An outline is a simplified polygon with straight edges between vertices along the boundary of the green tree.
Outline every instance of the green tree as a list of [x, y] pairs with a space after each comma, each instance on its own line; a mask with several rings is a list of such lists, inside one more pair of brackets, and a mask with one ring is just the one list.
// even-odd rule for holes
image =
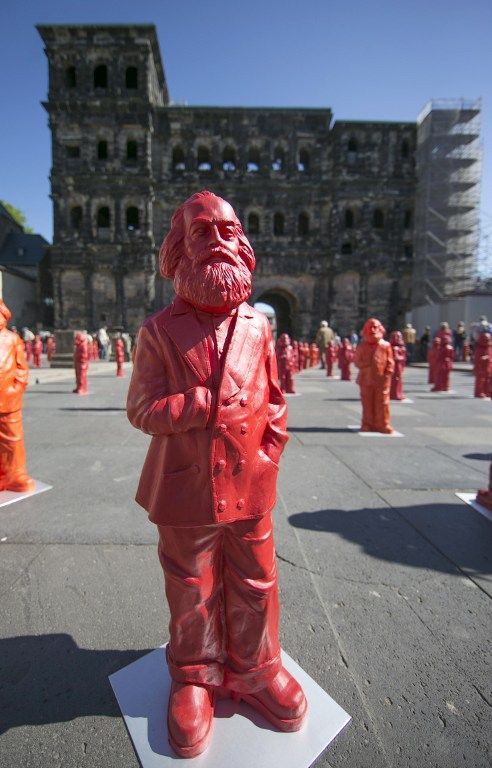
[[26, 225], [26, 216], [22, 211], [11, 204], [1, 199], [0, 202], [12, 217], [23, 229], [25, 233], [30, 234], [34, 233], [32, 228]]

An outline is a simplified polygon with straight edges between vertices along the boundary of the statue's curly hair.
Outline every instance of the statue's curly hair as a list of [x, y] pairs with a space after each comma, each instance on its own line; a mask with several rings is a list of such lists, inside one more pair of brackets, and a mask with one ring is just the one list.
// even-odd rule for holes
[[[184, 253], [184, 211], [186, 206], [204, 198], [210, 197], [218, 199], [222, 199], [210, 191], [204, 190], [194, 194], [178, 207], [173, 215], [171, 222], [171, 228], [164, 240], [159, 251], [159, 267], [161, 275], [168, 278], [173, 278], [178, 264]], [[245, 235], [240, 222], [236, 215], [234, 221], [239, 244], [239, 254], [249, 270], [253, 272], [256, 263], [253, 249]]]

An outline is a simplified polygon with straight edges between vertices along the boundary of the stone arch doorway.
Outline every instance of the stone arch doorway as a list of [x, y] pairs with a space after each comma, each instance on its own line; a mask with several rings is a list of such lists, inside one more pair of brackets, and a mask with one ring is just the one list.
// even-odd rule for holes
[[293, 298], [278, 290], [267, 290], [259, 293], [259, 295], [254, 297], [254, 303], [262, 303], [271, 306], [275, 313], [277, 338], [282, 333], [286, 333], [295, 339], [297, 330], [295, 321], [296, 309]]

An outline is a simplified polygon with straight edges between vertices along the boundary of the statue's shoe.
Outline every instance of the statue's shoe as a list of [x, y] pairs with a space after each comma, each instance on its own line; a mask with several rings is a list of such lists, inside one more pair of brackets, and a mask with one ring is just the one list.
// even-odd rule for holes
[[258, 691], [248, 694], [234, 694], [234, 698], [242, 699], [258, 711], [278, 729], [285, 732], [291, 732], [299, 730], [302, 726], [307, 714], [307, 701], [300, 685], [285, 668], [282, 668], [268, 685]]
[[35, 489], [35, 481], [26, 474], [21, 474], [23, 475], [18, 475], [11, 479], [3, 483], [4, 489], [16, 492], [24, 492], [31, 491]]
[[167, 721], [169, 742], [175, 753], [181, 758], [192, 758], [200, 754], [207, 748], [212, 732], [214, 708], [214, 695], [209, 687], [185, 683], [185, 684], [172, 681], [169, 700]]

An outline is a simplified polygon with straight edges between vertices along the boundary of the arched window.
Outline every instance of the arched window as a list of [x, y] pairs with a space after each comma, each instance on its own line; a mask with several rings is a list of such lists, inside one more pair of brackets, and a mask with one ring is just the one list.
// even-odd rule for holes
[[126, 213], [126, 226], [128, 231], [134, 231], [139, 229], [139, 211], [137, 207], [133, 206], [127, 208]]
[[106, 65], [98, 65], [94, 70], [94, 88], [107, 88], [108, 82], [108, 74]]
[[255, 147], [251, 147], [248, 154], [247, 169], [247, 173], [255, 173], [259, 171], [260, 167], [260, 153], [259, 149]]
[[212, 170], [211, 157], [210, 151], [208, 147], [204, 146], [199, 146], [197, 153], [197, 170], [200, 172], [208, 172]]
[[185, 156], [182, 147], [178, 146], [173, 148], [172, 157], [172, 170], [175, 172], [184, 172], [186, 167], [185, 162]]
[[273, 220], [273, 232], [275, 236], [281, 236], [285, 234], [285, 219], [283, 214], [279, 212], [275, 212]]
[[373, 227], [377, 229], [383, 229], [384, 227], [384, 214], [382, 210], [380, 209], [375, 209], [373, 213]]
[[303, 212], [298, 215], [298, 234], [301, 236], [308, 236], [310, 227], [309, 221], [309, 217], [307, 213]]
[[127, 161], [133, 161], [137, 160], [138, 151], [137, 144], [136, 140], [128, 140], [127, 143], [126, 157]]
[[357, 140], [353, 137], [351, 137], [348, 142], [347, 149], [348, 153], [357, 153], [358, 149], [358, 147]]
[[408, 158], [410, 154], [410, 149], [408, 139], [404, 138], [401, 143], [401, 157], [404, 159], [408, 159]]
[[108, 144], [106, 140], [101, 140], [98, 142], [97, 149], [97, 156], [99, 160], [106, 160], [108, 157]]
[[259, 216], [255, 213], [250, 213], [248, 216], [248, 233], [254, 235], [259, 234], [260, 228]]
[[299, 152], [298, 170], [301, 172], [309, 172], [310, 166], [310, 157], [309, 152], [305, 149], [301, 149]]
[[137, 67], [133, 66], [126, 67], [125, 78], [125, 85], [127, 89], [138, 89], [138, 71]]
[[237, 167], [236, 152], [234, 148], [230, 146], [226, 146], [223, 152], [222, 159], [222, 166], [224, 171], [229, 172], [234, 172]]
[[111, 220], [109, 207], [103, 206], [98, 209], [97, 216], [97, 228], [109, 228]]
[[344, 255], [348, 255], [352, 254], [352, 244], [348, 241], [347, 241], [342, 244], [341, 249], [341, 253]]
[[411, 260], [413, 257], [413, 248], [411, 244], [408, 244], [404, 245], [404, 259], [407, 260]]
[[272, 165], [272, 170], [278, 172], [285, 170], [285, 152], [282, 146], [277, 146], [274, 151], [274, 155]]
[[349, 228], [349, 229], [353, 228], [354, 224], [354, 215], [352, 210], [350, 209], [346, 209], [344, 215], [344, 224], [345, 228]]
[[405, 229], [409, 229], [412, 227], [413, 223], [413, 213], [411, 209], [407, 209], [404, 213], [404, 227]]
[[70, 221], [72, 229], [76, 231], [80, 231], [82, 225], [83, 213], [81, 206], [73, 206], [70, 211]]
[[75, 88], [77, 85], [77, 77], [76, 70], [75, 66], [69, 66], [65, 71], [65, 83], [68, 88]]

